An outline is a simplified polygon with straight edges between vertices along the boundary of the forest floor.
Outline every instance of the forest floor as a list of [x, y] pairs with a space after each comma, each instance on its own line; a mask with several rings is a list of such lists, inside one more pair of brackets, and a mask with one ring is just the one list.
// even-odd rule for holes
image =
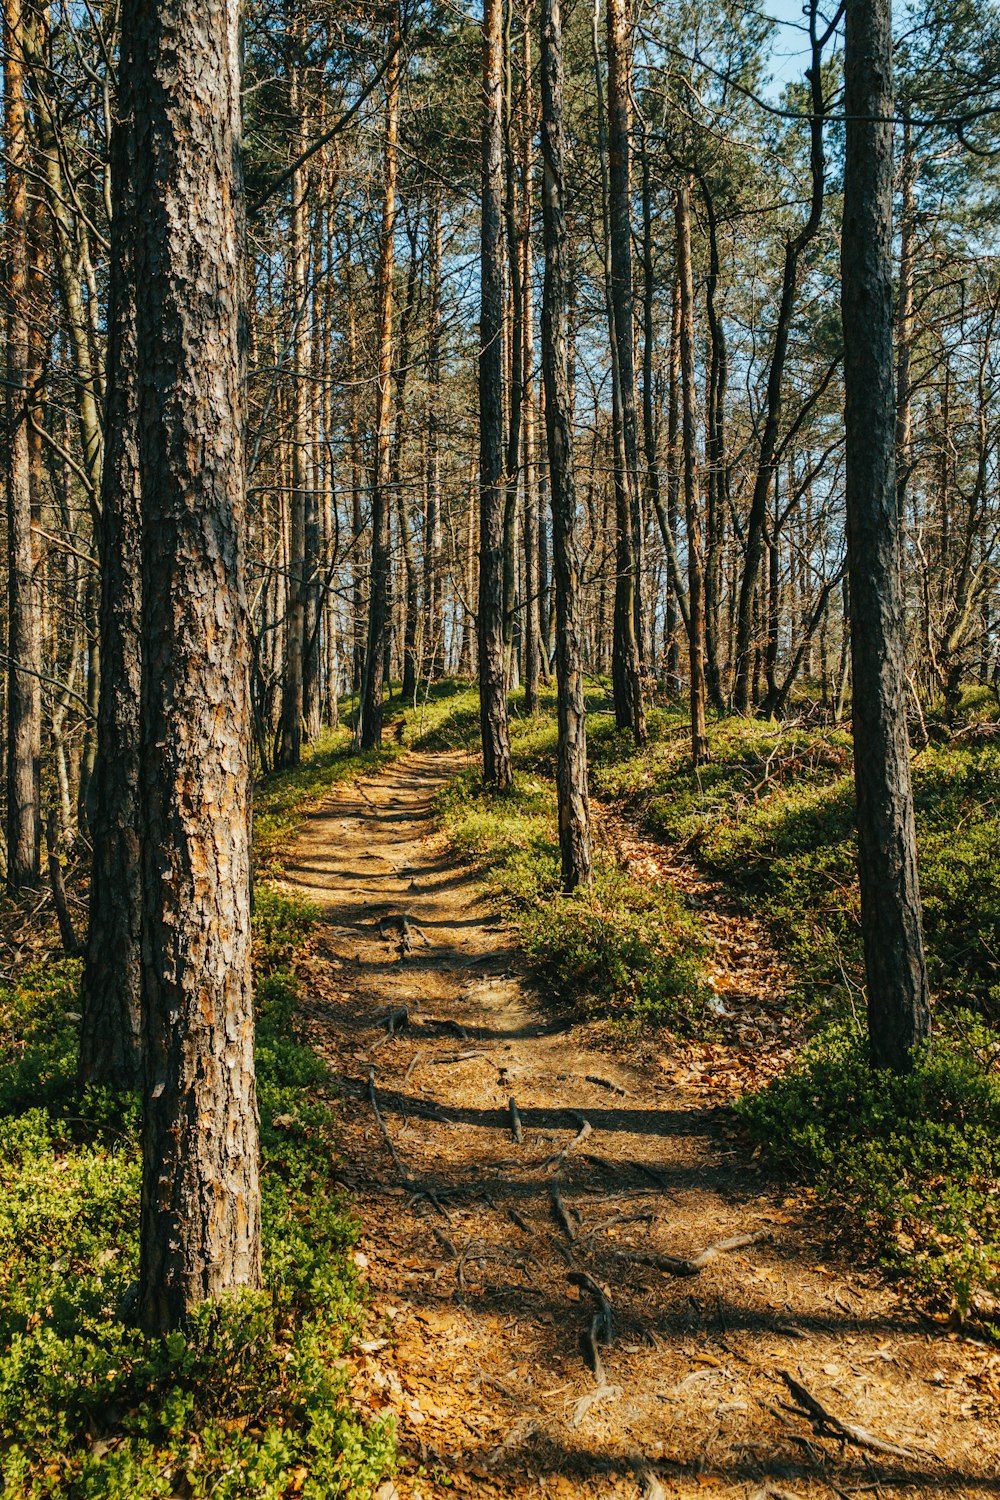
[[[341, 1176], [364, 1225], [357, 1255], [370, 1284], [373, 1317], [354, 1359], [353, 1390], [364, 1411], [396, 1413], [400, 1454], [399, 1496], [675, 1497], [984, 1496], [1000, 1495], [1000, 1353], [911, 1312], [880, 1278], [837, 1260], [806, 1196], [791, 1197], [750, 1158], [727, 1105], [753, 1065], [764, 1078], [787, 1060], [790, 1038], [781, 997], [783, 972], [759, 927], [727, 908], [723, 893], [608, 812], [599, 816], [600, 837], [625, 848], [633, 869], [677, 881], [711, 933], [715, 996], [735, 1020], [728, 1043], [676, 1045], [578, 1020], [535, 988], [510, 934], [435, 824], [434, 796], [467, 762], [461, 753], [407, 753], [382, 774], [339, 786], [307, 819], [283, 863], [287, 885], [321, 909], [302, 979], [309, 1038], [337, 1076]], [[515, 1099], [523, 1138], [515, 1143], [509, 1100]]]

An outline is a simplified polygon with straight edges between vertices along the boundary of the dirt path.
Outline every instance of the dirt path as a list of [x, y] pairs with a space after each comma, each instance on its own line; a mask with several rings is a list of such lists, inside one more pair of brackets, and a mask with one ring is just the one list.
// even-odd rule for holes
[[[616, 1046], [596, 1027], [573, 1024], [532, 992], [511, 939], [433, 827], [432, 796], [462, 763], [460, 757], [410, 753], [383, 776], [340, 789], [308, 823], [287, 864], [287, 881], [322, 905], [324, 919], [310, 964], [308, 1018], [315, 1043], [341, 1078], [343, 1179], [353, 1189], [364, 1226], [362, 1256], [376, 1314], [352, 1365], [355, 1390], [369, 1409], [396, 1412], [403, 1465], [400, 1495], [627, 1497], [918, 1495], [988, 1496], [1000, 1494], [1000, 1355], [930, 1329], [873, 1282], [828, 1258], [800, 1207], [774, 1196], [734, 1146], [729, 1120], [655, 1048]], [[881, 1454], [815, 1434], [777, 1373], [785, 1369], [838, 1418], [905, 1452]], [[763, 1239], [716, 1255], [695, 1275], [674, 1275], [637, 1257], [692, 1257], [713, 1242], [751, 1234]], [[604, 1379], [590, 1368], [581, 1336], [604, 1333], [596, 1299], [571, 1276], [586, 1271], [612, 1303], [613, 1339], [597, 1348]], [[524, 1139], [514, 1143], [508, 1102], [516, 1099]]]

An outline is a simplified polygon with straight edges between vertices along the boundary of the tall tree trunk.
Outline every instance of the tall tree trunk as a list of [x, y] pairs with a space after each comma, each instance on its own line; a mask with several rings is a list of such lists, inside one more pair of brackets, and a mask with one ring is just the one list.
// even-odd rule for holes
[[671, 339], [668, 429], [669, 463], [667, 504], [663, 499], [658, 451], [654, 385], [655, 315], [655, 282], [653, 258], [652, 197], [648, 148], [644, 138], [642, 153], [643, 274], [643, 419], [644, 451], [648, 489], [667, 555], [669, 581], [665, 604], [665, 636], [667, 644], [668, 692], [673, 696], [680, 694], [677, 679], [677, 613], [679, 609], [687, 628], [688, 605], [676, 548], [677, 473], [676, 458], [678, 414], [677, 395], [679, 360], [679, 300], [675, 284]]
[[557, 780], [562, 882], [567, 893], [592, 882], [590, 841], [579, 569], [576, 540], [576, 498], [573, 456], [573, 417], [569, 386], [564, 159], [562, 42], [560, 0], [542, 0], [541, 35], [544, 279], [542, 321], [542, 356], [553, 534], [553, 560], [556, 589], [556, 661], [558, 712], [558, 747]]
[[[906, 533], [906, 497], [912, 463], [912, 430], [913, 426], [911, 360], [915, 320], [914, 281], [915, 257], [914, 253], [915, 169], [911, 127], [908, 110], [904, 109], [901, 178], [900, 256], [898, 278], [896, 428], [896, 486], [897, 508], [902, 540]], [[901, 567], [905, 568], [905, 546], [901, 540]]]
[[[307, 175], [301, 167], [292, 174], [288, 258], [290, 277], [289, 317], [292, 323], [292, 392], [293, 415], [291, 441], [290, 547], [281, 722], [277, 766], [292, 769], [300, 764], [304, 722], [307, 582], [307, 514], [312, 490], [310, 416], [311, 319], [308, 290], [308, 238], [306, 222]], [[294, 159], [299, 158], [306, 143], [300, 60], [296, 57], [291, 62], [290, 108], [294, 124], [290, 148]], [[299, 27], [291, 28], [290, 43], [293, 48], [299, 47]]]
[[[621, 346], [616, 327], [615, 262], [612, 250], [611, 181], [608, 134], [599, 43], [600, 0], [594, 0], [591, 34], [596, 94], [598, 136], [602, 189], [604, 269], [604, 285], [611, 356], [616, 545], [614, 609], [612, 640], [612, 675], [614, 708], [618, 729], [631, 729], [638, 745], [644, 743], [646, 736], [636, 624], [635, 556], [633, 542], [633, 518], [629, 482], [629, 468], [623, 408], [623, 379], [620, 364]], [[617, 194], [621, 195], [621, 163], [619, 159]], [[625, 86], [619, 71], [615, 85]], [[626, 175], [628, 120], [626, 114]], [[612, 23], [609, 15], [609, 36]]]
[[370, 749], [381, 743], [386, 654], [389, 640], [390, 494], [394, 251], [401, 63], [399, 54], [400, 14], [398, 0], [394, 0], [390, 25], [389, 47], [395, 48], [386, 79], [385, 165], [380, 262], [378, 373], [375, 425], [375, 470], [372, 500], [370, 575], [368, 623], [359, 724], [361, 749]]
[[682, 466], [688, 549], [689, 642], [692, 757], [696, 766], [708, 759], [706, 717], [704, 585], [696, 443], [697, 410], [696, 405], [694, 336], [694, 296], [690, 228], [690, 190], [688, 181], [682, 180], [676, 195], [677, 254], [681, 312], [680, 343], [682, 434]]
[[871, 1057], [874, 1067], [905, 1071], [930, 1030], [929, 996], [923, 945], [906, 719], [905, 640], [900, 579], [900, 532], [896, 493], [892, 288], [892, 49], [890, 0], [847, 0], [845, 68], [847, 121], [842, 248], [842, 307], [845, 353], [847, 507], [858, 850]]
[[428, 388], [427, 403], [427, 497], [423, 557], [423, 585], [425, 622], [424, 673], [431, 679], [443, 674], [445, 665], [441, 541], [440, 385], [441, 377], [442, 301], [441, 297], [442, 257], [441, 191], [437, 187], [432, 200], [429, 230], [430, 266], [430, 307], [427, 367]]
[[28, 414], [29, 313], [28, 304], [28, 182], [29, 154], [25, 100], [25, 66], [24, 45], [27, 20], [22, 0], [4, 0], [4, 95], [7, 342], [6, 360], [8, 589], [7, 752], [7, 888], [12, 892], [38, 884], [40, 847], [41, 637], [35, 582], [35, 546], [32, 524]]
[[480, 565], [478, 622], [480, 710], [485, 785], [503, 793], [512, 785], [504, 647], [504, 515], [505, 501], [503, 435], [503, 277], [501, 223], [503, 196], [502, 109], [503, 103], [502, 0], [485, 0], [483, 19], [482, 220], [479, 385], [480, 415]]
[[710, 352], [706, 409], [707, 487], [707, 531], [705, 551], [705, 621], [707, 690], [714, 708], [721, 713], [725, 708], [719, 659], [719, 628], [722, 552], [726, 494], [725, 406], [728, 375], [728, 354], [724, 328], [716, 304], [720, 265], [715, 207], [709, 182], [702, 175], [699, 180], [705, 205], [709, 234], [709, 272], [706, 285], [706, 310], [710, 332]]
[[99, 527], [101, 663], [93, 812], [90, 822], [92, 853], [89, 923], [83, 976], [79, 1066], [80, 1081], [135, 1088], [142, 1078], [140, 1025], [142, 880], [138, 832], [141, 668], [141, 526], [137, 415], [138, 392], [133, 243], [135, 224], [132, 97], [126, 93], [132, 78], [126, 68], [119, 85], [118, 112], [111, 139], [112, 210], [104, 453]]
[[522, 337], [523, 407], [522, 470], [524, 566], [525, 584], [524, 659], [524, 706], [526, 714], [537, 712], [541, 646], [539, 625], [538, 534], [539, 522], [535, 417], [534, 354], [533, 254], [531, 232], [534, 168], [533, 140], [536, 117], [532, 85], [533, 79], [531, 35], [532, 0], [524, 0], [523, 11], [522, 70], [524, 82], [523, 113], [521, 141], [521, 170], [523, 193], [520, 233], [521, 247], [521, 283], [523, 291]]
[[[632, 43], [628, 0], [607, 0], [608, 144], [608, 214], [611, 273], [610, 282], [618, 372], [625, 471], [623, 478], [628, 500], [628, 521], [633, 622], [637, 680], [645, 660], [642, 596], [643, 574], [643, 529], [640, 504], [632, 258], [630, 154]], [[645, 729], [640, 680], [630, 686], [638, 701], [632, 705], [633, 730], [638, 744], [645, 741]]]
[[136, 105], [136, 291], [142, 532], [143, 653], [140, 786], [143, 815], [143, 1009], [145, 1089], [139, 1291], [140, 1320], [150, 1333], [178, 1327], [199, 1303], [261, 1282], [258, 1140], [250, 961], [250, 707], [243, 550], [245, 503], [244, 412], [240, 267], [243, 233], [240, 155], [239, 0], [125, 0], [122, 17], [122, 69]]

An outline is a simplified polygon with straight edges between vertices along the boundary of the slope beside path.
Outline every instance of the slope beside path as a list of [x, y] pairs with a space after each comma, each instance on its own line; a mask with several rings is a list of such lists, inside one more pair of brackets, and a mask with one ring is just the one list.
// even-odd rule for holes
[[337, 788], [325, 808], [311, 814], [285, 865], [287, 882], [323, 911], [305, 978], [311, 1040], [339, 1078], [342, 1173], [363, 1222], [360, 1257], [371, 1286], [374, 1317], [352, 1357], [352, 1380], [363, 1406], [396, 1413], [401, 1457], [399, 1496], [683, 1497], [988, 1496], [1000, 1494], [1000, 1355], [930, 1327], [875, 1280], [831, 1258], [806, 1214], [750, 1173], [728, 1117], [643, 1048], [559, 1012], [533, 987], [514, 941], [434, 825], [433, 797], [465, 763], [464, 755], [409, 752], [385, 773]]

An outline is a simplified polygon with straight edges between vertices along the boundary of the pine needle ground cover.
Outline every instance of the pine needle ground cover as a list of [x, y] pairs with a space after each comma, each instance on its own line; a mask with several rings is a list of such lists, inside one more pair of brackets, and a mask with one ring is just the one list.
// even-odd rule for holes
[[[149, 1497], [312, 1497], [368, 1495], [393, 1462], [392, 1427], [360, 1420], [349, 1396], [346, 1356], [363, 1325], [366, 1304], [351, 1250], [358, 1230], [348, 1204], [334, 1184], [335, 1116], [325, 1069], [295, 1034], [296, 963], [314, 914], [259, 880], [255, 908], [258, 1086], [261, 1122], [265, 1289], [202, 1311], [185, 1332], [154, 1340], [143, 1337], [121, 1316], [138, 1269], [139, 1117], [134, 1099], [74, 1085], [80, 973], [78, 961], [37, 964], [0, 989], [0, 1469], [4, 1496], [145, 1500]], [[344, 740], [319, 743], [300, 773], [273, 778], [258, 791], [264, 857], [272, 859], [298, 816], [336, 780], [359, 772], [363, 762], [343, 752]]]

